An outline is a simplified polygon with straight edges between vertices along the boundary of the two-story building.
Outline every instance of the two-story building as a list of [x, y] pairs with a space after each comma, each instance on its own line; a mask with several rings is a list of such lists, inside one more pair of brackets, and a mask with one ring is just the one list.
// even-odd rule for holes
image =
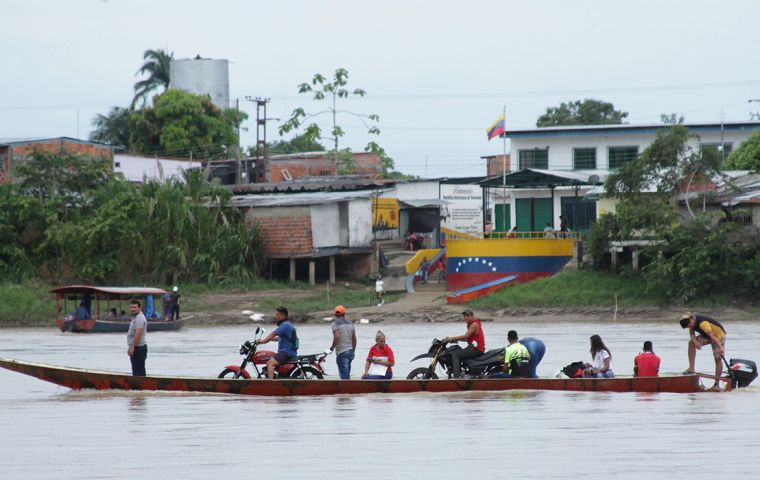
[[[603, 181], [609, 173], [625, 163], [634, 159], [653, 142], [658, 132], [672, 127], [664, 124], [630, 125], [611, 125], [569, 126], [510, 130], [503, 135], [510, 140], [511, 171], [516, 172], [527, 169], [570, 173]], [[490, 208], [486, 216], [496, 219], [497, 231], [516, 225], [521, 230], [529, 229], [542, 230], [547, 222], [557, 229], [560, 223], [560, 215], [570, 222], [570, 229], [584, 230], [598, 216], [596, 201], [586, 199], [579, 202], [575, 196], [583, 197], [594, 187], [591, 181], [588, 185], [577, 187], [559, 186], [552, 189], [546, 187], [528, 188], [492, 188], [497, 181], [491, 181]], [[725, 158], [754, 132], [760, 127], [760, 122], [721, 122], [715, 123], [688, 123], [684, 125], [699, 138], [691, 139], [688, 145], [694, 149], [712, 149]]]

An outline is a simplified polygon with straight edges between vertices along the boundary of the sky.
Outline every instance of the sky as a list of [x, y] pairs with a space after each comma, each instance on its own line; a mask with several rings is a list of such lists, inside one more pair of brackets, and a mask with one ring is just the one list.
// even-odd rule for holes
[[578, 99], [593, 98], [612, 102], [616, 108], [629, 112], [628, 123], [657, 123], [662, 113], [677, 113], [690, 122], [744, 121], [760, 109], [760, 2], [752, 0], [641, 0], [630, 2], [607, 0], [462, 1], [382, 0], [207, 1], [193, 0], [4, 0], [0, 34], [0, 138], [62, 136], [88, 139], [95, 115], [130, 103], [144, 50], [162, 48], [174, 53], [175, 58], [217, 58], [230, 60], [230, 95], [250, 117], [240, 138], [243, 148], [255, 144], [255, 107], [245, 96], [269, 98], [267, 141], [278, 140], [277, 126], [298, 106], [313, 114], [327, 108], [298, 93], [297, 86], [319, 73], [329, 77], [338, 67], [349, 70], [349, 87], [365, 89], [367, 97], [340, 102], [337, 108], [359, 114], [379, 114], [380, 136], [374, 137], [351, 115], [338, 116], [338, 123], [347, 133], [340, 145], [360, 152], [371, 139], [379, 143], [394, 160], [397, 171], [425, 177], [485, 176], [486, 169], [482, 156], [500, 154], [504, 147], [502, 140], [487, 141], [485, 130], [506, 109], [506, 130], [531, 128], [547, 107]]

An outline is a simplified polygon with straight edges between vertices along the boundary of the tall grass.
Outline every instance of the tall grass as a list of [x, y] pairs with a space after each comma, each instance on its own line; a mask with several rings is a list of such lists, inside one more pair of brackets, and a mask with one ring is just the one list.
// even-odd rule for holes
[[669, 302], [663, 290], [647, 283], [643, 277], [636, 275], [609, 274], [591, 271], [568, 271], [549, 277], [540, 279], [527, 283], [508, 287], [482, 298], [472, 301], [471, 305], [478, 308], [490, 309], [521, 307], [564, 308], [603, 307], [614, 307], [616, 300], [619, 307], [638, 307], [663, 305]]
[[55, 296], [47, 292], [51, 287], [40, 282], [27, 281], [21, 284], [17, 283], [5, 282], [0, 283], [0, 326], [4, 327], [23, 326], [53, 326], [55, 307]]

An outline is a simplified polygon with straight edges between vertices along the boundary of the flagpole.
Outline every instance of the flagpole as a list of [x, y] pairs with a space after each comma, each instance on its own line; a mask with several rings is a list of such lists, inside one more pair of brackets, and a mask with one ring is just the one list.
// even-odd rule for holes
[[506, 159], [506, 105], [504, 105], [503, 114], [504, 127], [504, 132], [502, 132], [503, 144], [502, 172], [503, 187], [502, 192], [502, 210], [503, 222], [502, 220], [503, 229], [506, 233], [509, 229], [506, 223], [506, 168], [507, 164]]

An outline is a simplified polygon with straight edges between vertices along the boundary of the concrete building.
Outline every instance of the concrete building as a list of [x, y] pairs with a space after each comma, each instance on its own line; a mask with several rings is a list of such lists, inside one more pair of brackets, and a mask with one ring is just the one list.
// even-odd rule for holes
[[141, 183], [147, 180], [165, 181], [174, 178], [182, 179], [182, 171], [192, 168], [201, 168], [201, 162], [184, 159], [171, 159], [134, 156], [130, 155], [116, 154], [114, 157], [114, 172], [123, 174], [126, 180], [136, 183]]
[[[643, 125], [606, 125], [551, 127], [509, 131], [504, 134], [510, 140], [511, 172], [531, 169], [537, 172], [575, 174], [590, 180], [603, 181], [610, 172], [639, 155], [653, 142], [658, 132], [671, 127], [663, 124]], [[495, 177], [489, 183], [489, 207], [485, 215], [495, 220], [495, 231], [502, 231], [516, 225], [518, 230], [542, 230], [547, 223], [557, 229], [562, 215], [572, 230], [586, 230], [606, 206], [584, 197], [594, 188], [595, 181], [590, 181], [584, 187], [496, 188], [499, 179]], [[722, 123], [692, 123], [684, 124], [700, 138], [691, 140], [689, 146], [694, 149], [713, 149], [724, 158], [760, 127], [760, 122], [726, 122]], [[578, 202], [576, 195], [583, 199]]]
[[347, 192], [313, 192], [303, 193], [235, 196], [232, 204], [243, 210], [248, 224], [258, 226], [265, 243], [270, 278], [288, 278], [292, 281], [308, 279], [311, 284], [322, 278], [334, 283], [338, 274], [348, 277], [362, 277], [376, 272], [377, 262], [372, 233], [372, 190]]
[[[512, 171], [511, 164], [511, 158], [510, 154], [502, 155], [494, 155], [484, 156], [480, 157], [486, 161], [486, 176], [491, 177], [501, 175], [503, 171], [509, 172]], [[506, 169], [504, 168], [506, 163]]]
[[58, 152], [63, 151], [81, 154], [93, 158], [106, 158], [113, 161], [113, 149], [110, 145], [67, 137], [57, 137], [53, 138], [18, 138], [0, 139], [0, 184], [13, 182], [13, 166], [25, 162], [28, 156], [35, 150], [39, 150], [47, 152]]
[[[333, 176], [338, 175], [338, 166], [330, 156], [328, 152], [305, 152], [290, 154], [269, 156], [267, 162], [262, 164], [261, 170], [257, 170], [257, 181], [266, 182], [281, 182], [299, 178]], [[352, 153], [353, 161], [357, 164], [352, 174], [359, 175], [366, 175], [372, 177], [377, 177], [383, 172], [380, 163], [380, 158], [377, 154], [365, 152]]]

